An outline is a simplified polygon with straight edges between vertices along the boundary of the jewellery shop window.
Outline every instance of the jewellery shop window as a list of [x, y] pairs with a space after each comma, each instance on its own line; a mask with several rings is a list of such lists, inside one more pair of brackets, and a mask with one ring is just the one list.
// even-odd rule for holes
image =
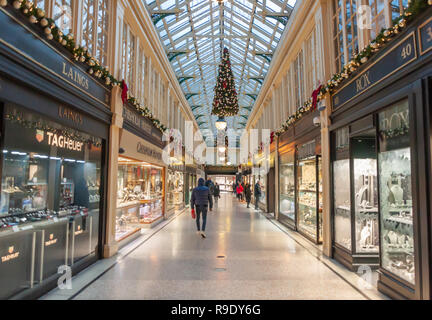
[[379, 145], [378, 162], [380, 206], [381, 250], [381, 267], [411, 284], [415, 284], [413, 223], [412, 188], [411, 173], [411, 156], [408, 100], [405, 100], [379, 113]]
[[335, 136], [335, 153], [333, 163], [333, 187], [334, 209], [334, 221], [335, 243], [350, 251], [352, 250], [351, 235], [351, 215], [350, 176], [349, 132], [349, 126], [336, 131]]
[[280, 156], [280, 167], [279, 171], [280, 187], [280, 214], [287, 218], [294, 224], [295, 222], [295, 150], [285, 153]]
[[322, 206], [320, 202], [321, 184], [319, 180], [321, 179], [319, 160], [319, 157], [315, 155], [315, 142], [313, 141], [298, 148], [297, 184], [298, 204], [298, 229], [314, 240], [320, 242], [320, 238], [319, 229], [322, 224], [321, 218]]
[[120, 241], [132, 234], [138, 231], [143, 227], [151, 224], [163, 216], [163, 168], [150, 164], [122, 157], [120, 157], [118, 164], [118, 190], [117, 201], [116, 224], [116, 240]]
[[2, 261], [0, 265], [0, 273], [6, 276], [0, 278], [0, 298], [11, 296], [19, 291], [45, 281], [48, 277], [57, 275], [58, 266], [66, 264], [71, 265], [83, 258], [94, 254], [98, 245], [100, 194], [102, 140], [72, 129], [67, 128], [28, 110], [12, 105], [6, 105], [4, 111], [4, 135], [2, 155], [2, 171], [0, 217], [0, 254]]
[[167, 209], [168, 211], [173, 209], [177, 210], [182, 209], [184, 204], [183, 200], [184, 184], [184, 173], [179, 171], [175, 171], [170, 169], [168, 170], [167, 189]]
[[376, 145], [376, 129], [357, 134], [351, 138], [353, 177], [354, 181], [353, 185], [354, 189], [355, 217], [355, 252], [360, 253], [368, 253], [378, 254], [379, 250], [378, 211], [378, 197], [377, 174]]

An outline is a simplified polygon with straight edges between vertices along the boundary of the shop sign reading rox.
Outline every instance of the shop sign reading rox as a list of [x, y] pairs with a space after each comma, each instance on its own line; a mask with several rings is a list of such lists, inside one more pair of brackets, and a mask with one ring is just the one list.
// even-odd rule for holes
[[[333, 95], [332, 100], [333, 110], [338, 109], [365, 91], [376, 85], [396, 72], [417, 59], [416, 33], [413, 31], [370, 65], [367, 69], [345, 85]], [[422, 37], [422, 33], [420, 33], [420, 37]]]

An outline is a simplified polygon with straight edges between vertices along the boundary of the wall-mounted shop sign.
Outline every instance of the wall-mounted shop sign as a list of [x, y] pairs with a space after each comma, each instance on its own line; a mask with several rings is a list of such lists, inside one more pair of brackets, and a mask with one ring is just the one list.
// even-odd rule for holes
[[364, 71], [344, 86], [332, 97], [333, 109], [335, 110], [341, 107], [365, 91], [371, 88], [412, 62], [417, 59], [417, 55], [415, 37], [415, 33], [412, 32], [396, 44], [386, 53], [374, 62]]
[[49, 240], [45, 241], [45, 246], [48, 247], [53, 245], [57, 243], [58, 241], [57, 237], [56, 239], [53, 233], [52, 232], [49, 236]]
[[63, 53], [36, 32], [24, 24], [16, 17], [4, 9], [0, 9], [0, 48], [5, 49], [10, 52], [12, 50], [14, 54], [26, 60], [26, 63], [42, 68], [50, 74], [55, 76], [63, 80], [86, 95], [109, 107], [110, 94], [110, 90], [89, 75], [85, 69], [70, 61], [71, 57]]
[[160, 161], [162, 160], [162, 153], [155, 150], [146, 146], [140, 142], [138, 142], [137, 145], [137, 152], [141, 154], [146, 155]]
[[124, 120], [132, 125], [138, 129], [145, 132], [149, 134], [151, 134], [152, 130], [152, 126], [149, 121], [139, 114], [131, 109], [128, 105], [123, 108], [123, 116]]
[[422, 55], [431, 50], [432, 50], [432, 18], [430, 18], [420, 26], [419, 26], [418, 30], [419, 38], [420, 54]]
[[83, 115], [78, 112], [75, 111], [70, 108], [60, 105], [59, 104], [58, 110], [58, 114], [59, 118], [64, 119], [75, 124], [79, 125], [83, 125], [84, 119], [83, 120]]
[[41, 144], [44, 140], [50, 146], [56, 147], [73, 151], [81, 152], [83, 149], [84, 143], [80, 141], [75, 140], [66, 136], [55, 133], [49, 131], [45, 132], [42, 130], [36, 130], [36, 140]]

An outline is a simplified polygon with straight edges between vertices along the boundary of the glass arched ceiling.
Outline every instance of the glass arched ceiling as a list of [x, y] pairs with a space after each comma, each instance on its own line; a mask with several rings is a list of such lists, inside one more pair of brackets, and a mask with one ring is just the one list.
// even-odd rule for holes
[[185, 95], [201, 129], [204, 137], [211, 135], [215, 136], [216, 131], [215, 124], [217, 117], [211, 115], [211, 109], [221, 54], [221, 44], [229, 49], [236, 87], [239, 97], [240, 112], [237, 116], [227, 118], [228, 128], [240, 129], [245, 126], [269, 67], [271, 59], [297, 0], [231, 0], [227, 1], [207, 0], [145, 0], [150, 14]]

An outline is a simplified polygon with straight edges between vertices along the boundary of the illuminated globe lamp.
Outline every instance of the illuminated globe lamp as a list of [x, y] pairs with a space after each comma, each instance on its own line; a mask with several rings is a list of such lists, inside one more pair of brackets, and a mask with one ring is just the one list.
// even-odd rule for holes
[[226, 147], [225, 146], [221, 146], [218, 148], [219, 152], [224, 153], [226, 151]]
[[227, 125], [227, 123], [224, 118], [225, 117], [219, 117], [215, 124], [216, 128], [221, 131], [226, 129]]

